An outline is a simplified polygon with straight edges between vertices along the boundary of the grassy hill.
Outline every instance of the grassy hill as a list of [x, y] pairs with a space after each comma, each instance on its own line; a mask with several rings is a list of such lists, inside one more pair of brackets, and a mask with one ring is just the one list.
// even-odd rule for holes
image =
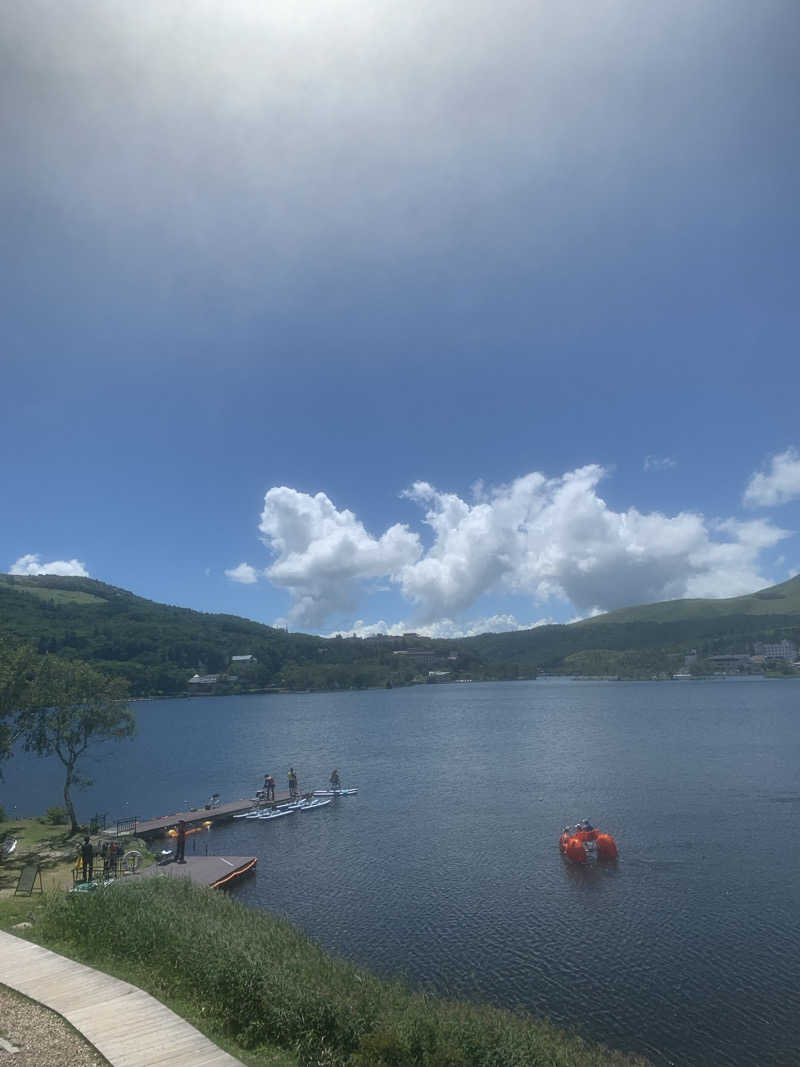
[[[522, 671], [538, 668], [578, 673], [640, 675], [671, 671], [681, 665], [685, 652], [695, 647], [701, 656], [752, 651], [755, 642], [788, 639], [800, 646], [800, 575], [780, 584], [743, 597], [720, 599], [687, 599], [626, 608], [565, 626], [549, 626], [507, 634], [487, 634], [464, 641], [485, 663], [514, 660]], [[624, 653], [629, 657], [621, 665], [620, 654]]]
[[759, 615], [800, 616], [800, 574], [785, 582], [741, 597], [713, 599], [684, 599], [624, 608], [580, 622], [576, 626], [592, 626], [614, 624], [651, 622], [660, 623], [687, 622], [699, 619], [720, 619], [727, 617]]
[[[530, 676], [539, 670], [581, 674], [618, 674], [628, 677], [647, 677], [679, 669], [689, 648], [697, 648], [701, 655], [751, 651], [754, 641], [787, 638], [800, 645], [800, 577], [741, 598], [684, 600], [627, 608], [576, 623], [452, 640], [410, 639], [410, 645], [431, 649], [437, 656], [435, 663], [420, 665], [393, 654], [403, 645], [355, 638], [327, 638], [285, 631], [232, 615], [210, 614], [157, 603], [90, 578], [0, 575], [0, 644], [30, 642], [39, 652], [86, 660], [129, 680], [133, 696], [184, 693], [191, 674], [226, 672], [232, 655], [255, 655], [257, 664], [234, 667], [239, 680], [228, 683], [228, 691], [276, 687], [284, 689], [328, 689], [407, 684], [425, 676], [428, 667], [445, 668], [457, 676], [479, 679]], [[446, 658], [453, 651], [459, 655], [455, 662]]]
[[[392, 656], [395, 648], [352, 638], [327, 639], [308, 634], [291, 633], [232, 615], [204, 613], [154, 602], [90, 578], [0, 575], [0, 643], [29, 642], [40, 652], [89, 661], [105, 671], [128, 678], [133, 696], [185, 693], [191, 674], [226, 672], [234, 655], [255, 655], [255, 665], [235, 665], [238, 681], [226, 684], [229, 691], [276, 687], [292, 689], [327, 689], [406, 684], [418, 678], [418, 669]], [[430, 646], [446, 646], [447, 642], [421, 642]]]

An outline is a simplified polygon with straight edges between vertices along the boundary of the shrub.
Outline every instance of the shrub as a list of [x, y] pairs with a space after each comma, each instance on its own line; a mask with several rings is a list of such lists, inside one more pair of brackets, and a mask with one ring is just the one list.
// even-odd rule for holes
[[68, 819], [68, 814], [65, 808], [61, 806], [55, 805], [48, 808], [45, 813], [43, 821], [51, 825], [63, 825], [67, 823]]

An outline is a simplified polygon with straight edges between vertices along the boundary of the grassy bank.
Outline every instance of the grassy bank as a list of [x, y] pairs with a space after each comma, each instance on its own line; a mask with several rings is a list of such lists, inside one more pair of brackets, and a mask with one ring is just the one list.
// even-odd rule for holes
[[[38, 892], [28, 896], [15, 896], [14, 892], [21, 872], [26, 865], [34, 863], [39, 864], [44, 890], [67, 890], [73, 887], [73, 872], [79, 847], [83, 840], [84, 830], [71, 837], [66, 826], [50, 824], [44, 817], [36, 818], [19, 818], [0, 822], [0, 841], [16, 838], [17, 846], [11, 855], [0, 859], [0, 929], [9, 929], [20, 921], [37, 921], [44, 901]], [[153, 861], [144, 841], [130, 835], [122, 840], [124, 849], [136, 849], [142, 853], [146, 865]], [[92, 835], [93, 844], [99, 849], [100, 837]]]
[[94, 965], [132, 978], [158, 998], [192, 1006], [189, 1015], [206, 1020], [206, 1032], [220, 1034], [252, 1053], [246, 1057], [253, 1064], [275, 1063], [275, 1049], [282, 1050], [299, 1064], [365, 1067], [533, 1067], [602, 1067], [645, 1062], [590, 1046], [526, 1015], [418, 994], [399, 983], [385, 982], [345, 962], [328, 956], [288, 922], [243, 907], [224, 896], [181, 881], [155, 879], [89, 895], [48, 894], [36, 927], [37, 939]]

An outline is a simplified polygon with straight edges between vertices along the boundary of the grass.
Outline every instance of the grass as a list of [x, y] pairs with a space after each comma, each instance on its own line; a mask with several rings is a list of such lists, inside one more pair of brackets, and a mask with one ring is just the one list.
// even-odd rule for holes
[[[13, 854], [0, 862], [0, 929], [9, 929], [20, 921], [37, 921], [43, 906], [43, 897], [38, 892], [29, 896], [15, 896], [14, 893], [21, 870], [28, 864], [35, 862], [40, 863], [43, 888], [47, 890], [69, 890], [73, 884], [72, 874], [79, 846], [85, 836], [83, 831], [70, 837], [67, 826], [52, 825], [38, 818], [20, 818], [0, 822], [0, 840], [6, 837], [17, 837], [17, 846]], [[128, 838], [123, 841], [126, 849], [131, 848], [141, 851], [146, 866], [154, 860], [143, 841], [137, 838]]]
[[[70, 590], [47, 587], [39, 587], [27, 584], [18, 580], [13, 586], [13, 590], [30, 594], [43, 600], [59, 604], [89, 604], [100, 605], [108, 603], [104, 598], [79, 590]], [[6, 581], [4, 584], [11, 584]]]
[[591, 1046], [525, 1014], [430, 996], [414, 991], [401, 982], [386, 982], [344, 961], [330, 957], [287, 921], [246, 908], [222, 895], [181, 880], [151, 879], [84, 895], [47, 894], [35, 928], [36, 940], [137, 984], [204, 1029], [214, 1040], [225, 1039], [248, 1064], [330, 1067], [545, 1067], [602, 1067], [643, 1064], [643, 1060]]

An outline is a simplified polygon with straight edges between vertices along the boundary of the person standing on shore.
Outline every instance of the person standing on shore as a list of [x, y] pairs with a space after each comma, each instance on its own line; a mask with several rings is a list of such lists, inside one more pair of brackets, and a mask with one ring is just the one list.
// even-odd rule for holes
[[93, 867], [94, 851], [89, 837], [84, 837], [84, 842], [80, 849], [83, 871], [83, 878], [84, 882], [91, 882], [93, 879]]
[[186, 862], [184, 857], [186, 833], [186, 824], [184, 820], [181, 820], [178, 825], [177, 835], [176, 862], [183, 864]]

